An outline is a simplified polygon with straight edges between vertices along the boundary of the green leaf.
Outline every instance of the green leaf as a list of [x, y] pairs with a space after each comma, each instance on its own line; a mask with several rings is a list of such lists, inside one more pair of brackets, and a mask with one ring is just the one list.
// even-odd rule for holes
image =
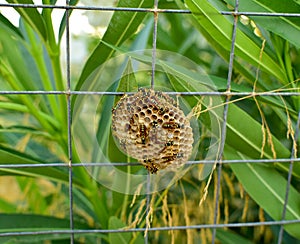
[[[234, 104], [230, 104], [229, 106], [227, 122], [227, 136], [226, 143], [231, 146], [236, 148], [239, 151], [248, 156], [252, 158], [260, 158], [262, 150], [263, 137], [262, 128], [261, 130], [262, 125], [255, 120], [247, 113]], [[290, 158], [290, 152], [276, 137], [272, 136], [273, 145], [277, 155], [277, 158]], [[263, 157], [271, 159], [273, 158], [272, 150], [270, 145], [266, 142], [264, 150]]]
[[[26, 106], [18, 103], [17, 101], [11, 102], [5, 101], [7, 102], [0, 102], [0, 109], [2, 109], [6, 111], [7, 112], [19, 113], [25, 114], [26, 113], [30, 113], [30, 109]], [[43, 118], [43, 120], [47, 121], [47, 123], [51, 124], [54, 128], [58, 129], [59, 128], [59, 124], [54, 118], [47, 114], [42, 112], [43, 111], [38, 110], [37, 112], [38, 116]], [[40, 133], [44, 133], [42, 132], [40, 131]]]
[[138, 84], [135, 78], [135, 77], [132, 66], [132, 64], [131, 59], [130, 56], [127, 62], [126, 67], [124, 70], [124, 75], [122, 75], [122, 77], [119, 83], [119, 87], [118, 87], [117, 91], [123, 92], [136, 91], [138, 90]]
[[25, 231], [26, 230], [40, 230], [48, 228], [53, 229], [53, 228], [58, 229], [69, 229], [70, 227], [70, 220], [66, 219], [60, 219], [53, 217], [40, 215], [28, 214], [5, 214], [1, 213], [0, 216], [0, 231], [3, 232], [21, 230]]
[[[232, 103], [229, 107], [227, 121], [227, 125], [226, 144], [232, 147], [238, 152], [240, 152], [248, 157], [253, 159], [260, 158], [262, 153], [263, 141], [262, 125], [255, 120], [247, 113]], [[274, 135], [270, 135], [276, 154], [276, 158], [290, 158], [290, 152]], [[265, 142], [263, 157], [270, 159], [274, 158], [271, 145], [267, 142]], [[287, 172], [288, 172], [289, 168], [289, 164], [285, 163], [276, 163], [275, 166]], [[294, 166], [293, 175], [300, 178], [300, 164], [295, 164]]]
[[[231, 45], [231, 41], [232, 35], [233, 25], [227, 18], [220, 14], [218, 10], [213, 7], [208, 1], [192, 0], [186, 0], [186, 2], [193, 14], [198, 23], [197, 27], [201, 29], [200, 30], [204, 29], [214, 40], [216, 42], [226, 50], [230, 53]], [[259, 46], [238, 28], [236, 33], [235, 50], [235, 55], [254, 65], [259, 67], [270, 74], [274, 75], [276, 78], [285, 83], [288, 81], [286, 74], [273, 58], [271, 57], [265, 52], [260, 56], [261, 51], [261, 47]]]
[[[130, 92], [137, 91], [138, 89], [138, 84], [135, 77], [132, 66], [131, 57], [127, 58], [129, 59], [125, 59], [123, 66], [125, 65], [126, 66], [123, 70], [120, 81], [118, 82], [116, 91], [121, 92]], [[116, 145], [113, 138], [111, 134], [110, 133], [109, 138], [108, 153], [109, 157], [112, 162], [126, 162], [128, 157], [124, 155], [119, 149]], [[114, 106], [112, 107], [115, 107], [117, 102], [119, 101], [120, 97], [116, 97], [114, 100]], [[98, 128], [102, 128], [100, 124]], [[108, 122], [111, 123], [111, 121]]]
[[[60, 42], [64, 32], [66, 25], [66, 12], [63, 16], [63, 17], [60, 24], [59, 31], [58, 39], [59, 41]], [[70, 0], [69, 3], [70, 6], [75, 6], [78, 2], [80, 0]], [[69, 12], [69, 16], [71, 15], [72, 11], [72, 9], [70, 9]]]
[[[120, 11], [116, 11], [113, 15], [106, 32], [104, 33], [103, 41], [107, 42], [113, 45], [119, 46], [120, 45], [131, 36], [134, 34], [146, 15], [146, 13], [128, 12]], [[104, 43], [100, 42], [88, 59], [84, 67], [77, 85], [76, 90], [80, 90], [80, 88], [90, 74], [98, 67], [111, 57], [114, 51], [110, 48], [105, 45]], [[152, 6], [153, 2], [152, 0], [119, 0], [118, 7], [145, 8]]]
[[223, 244], [232, 244], [237, 243], [248, 244], [252, 244], [254, 243], [245, 238], [240, 235], [237, 234], [232, 231], [228, 230], [230, 229], [225, 230], [221, 229], [218, 228], [216, 234], [217, 239]]
[[[0, 48], [0, 74], [5, 80], [9, 90], [15, 90], [19, 91], [26, 90], [53, 90], [51, 75], [51, 71], [46, 70], [46, 64], [42, 65], [44, 69], [44, 73], [42, 73], [42, 67], [37, 65], [36, 59], [48, 61], [46, 53], [43, 52], [43, 46], [39, 43], [34, 43], [40, 51], [34, 55], [31, 52], [33, 49], [29, 48], [31, 43], [29, 43], [19, 36], [12, 36], [5, 28], [0, 36], [0, 44], [3, 48]], [[59, 123], [57, 123], [56, 116], [61, 116], [61, 109], [65, 107], [58, 108], [57, 101], [55, 96], [43, 96], [45, 95], [37, 96], [27, 96], [7, 96], [9, 101], [13, 103], [7, 104], [3, 103], [3, 106], [9, 105], [20, 108], [23, 106], [25, 110], [27, 106], [28, 113], [32, 114], [49, 133], [55, 134], [55, 130], [53, 128], [46, 120], [44, 116], [49, 118], [59, 126], [56, 129], [60, 127]], [[39, 101], [38, 105], [34, 105], [37, 98]], [[61, 134], [57, 129], [56, 132]], [[36, 42], [35, 37], [33, 42]]]
[[[272, 167], [266, 166], [265, 165], [245, 163], [246, 164], [231, 164], [230, 166], [240, 182], [251, 197], [275, 220], [281, 220], [286, 191], [287, 180]], [[290, 186], [288, 203], [287, 206], [285, 220], [300, 220], [300, 195], [294, 187]], [[300, 223], [294, 224], [284, 225], [284, 229], [293, 236], [300, 239]], [[225, 146], [224, 155], [226, 159], [238, 159], [236, 158], [246, 159], [245, 157], [238, 153], [235, 149]]]
[[0, 198], [0, 208], [2, 212], [8, 213], [12, 213], [17, 212], [17, 208], [13, 203], [9, 202], [4, 199]]
[[[109, 233], [109, 239], [110, 243], [122, 243], [126, 244], [129, 243], [131, 237], [131, 233], [127, 232], [121, 232], [117, 233]], [[120, 219], [115, 216], [111, 216], [109, 220], [109, 229], [121, 229], [125, 227], [125, 225]]]
[[[35, 177], [40, 177], [62, 182], [67, 183], [69, 182], [69, 175], [67, 171], [66, 172], [56, 169], [52, 167], [26, 167], [14, 168], [4, 168], [0, 169], [2, 175], [8, 174], [7, 175], [13, 174], [17, 175], [21, 175]], [[20, 164], [37, 164], [45, 163], [45, 166], [48, 164], [32, 157], [26, 154], [18, 152], [18, 151], [7, 148], [0, 146], [0, 152], [1, 164], [17, 165]], [[75, 185], [80, 186], [78, 187], [83, 187], [82, 183], [78, 178], [74, 177], [73, 181]]]
[[0, 28], [7, 28], [8, 31], [10, 31], [10, 33], [15, 33], [13, 34], [20, 36], [18, 37], [22, 37], [22, 35], [18, 28], [13, 25], [7, 18], [0, 13]]
[[32, 80], [40, 81], [33, 58], [27, 48], [25, 42], [23, 38], [19, 36], [12, 36], [10, 32], [9, 32], [4, 29], [1, 30], [0, 41], [1, 48], [0, 51], [0, 73], [6, 80], [13, 90], [37, 90], [41, 89], [40, 82], [33, 83]]
[[[300, 39], [296, 37], [298, 37], [300, 30], [300, 22], [299, 18], [294, 17], [276, 16], [251, 16], [250, 14], [249, 18], [254, 19], [255, 23], [264, 28], [272, 32], [277, 34], [290, 42], [299, 48], [300, 46]], [[266, 0], [262, 0], [258, 1], [254, 0], [240, 0], [238, 7], [239, 11], [255, 12], [274, 13], [300, 13], [300, 6], [293, 1], [271, 0], [273, 1]], [[234, 5], [234, 0], [226, 0], [227, 3]]]
[[[31, 214], [0, 214], [0, 232], [4, 233], [7, 232], [15, 232], [38, 231], [47, 231], [51, 232], [53, 230], [70, 230], [70, 220], [68, 219], [55, 218], [55, 217], [39, 215]], [[30, 235], [26, 236], [22, 235], [18, 235], [7, 237], [1, 237], [1, 243], [24, 243], [22, 242], [31, 243], [40, 243], [44, 241], [55, 240], [63, 240], [67, 241], [70, 237], [70, 234], [50, 234], [36, 235]], [[74, 222], [75, 228], [86, 229], [90, 228], [87, 224], [80, 222], [76, 221]]]
[[[47, 39], [47, 35], [46, 26], [43, 19], [37, 9], [33, 8], [21, 8], [15, 7], [15, 9], [30, 25], [42, 38], [46, 43]], [[33, 1], [29, 0], [8, 0], [6, 1], [10, 3], [23, 4], [34, 4]]]

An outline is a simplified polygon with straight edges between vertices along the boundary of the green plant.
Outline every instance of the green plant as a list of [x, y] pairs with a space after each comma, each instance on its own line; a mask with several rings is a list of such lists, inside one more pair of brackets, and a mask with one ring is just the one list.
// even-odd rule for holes
[[[73, 165], [81, 162], [80, 150], [91, 149], [90, 162], [102, 162], [104, 157], [114, 162], [128, 162], [133, 161], [119, 151], [111, 137], [110, 128], [110, 116], [101, 116], [109, 114], [117, 99], [111, 96], [98, 97], [95, 110], [98, 116], [96, 138], [100, 148], [92, 148], [87, 139], [78, 147], [74, 138], [72, 156], [68, 150], [67, 103], [66, 94], [0, 94], [0, 164], [34, 164], [61, 163], [62, 167], [40, 167], [0, 168], [0, 176], [14, 176], [25, 200], [26, 208], [20, 212], [18, 204], [0, 199], [0, 220], [1, 232], [36, 230], [69, 230], [68, 201], [68, 189], [69, 173], [66, 166], [71, 156]], [[73, 167], [74, 229], [111, 229], [127, 227], [147, 227], [152, 213], [152, 226], [189, 225], [212, 222], [215, 178], [208, 187], [208, 194], [203, 204], [198, 206], [206, 184], [198, 174], [203, 170], [209, 173], [211, 169], [200, 165], [191, 168], [177, 184], [152, 194], [150, 205], [153, 211], [146, 215], [145, 195], [133, 196], [117, 192], [105, 187], [90, 176], [99, 173], [97, 168], [91, 171], [79, 166]], [[176, 91], [226, 91], [227, 64], [230, 52], [233, 17], [221, 15], [218, 11], [228, 11], [228, 5], [234, 6], [234, 1], [214, 1], [186, 0], [187, 8], [192, 11], [192, 16], [173, 14], [159, 14], [157, 47], [183, 55], [197, 63], [208, 75], [193, 72], [183, 63], [157, 55], [156, 85]], [[59, 35], [55, 39], [51, 8], [45, 8], [40, 12], [34, 8], [16, 8], [20, 16], [20, 25], [16, 27], [0, 13], [0, 90], [17, 91], [67, 91], [67, 83], [62, 70], [60, 49], [66, 25], [65, 16], [61, 20]], [[231, 91], [238, 92], [299, 92], [299, 20], [291, 17], [249, 17], [257, 26], [246, 25], [239, 21], [235, 46], [234, 72]], [[224, 159], [260, 159], [290, 158], [292, 146], [298, 147], [300, 141], [295, 135], [297, 117], [300, 109], [299, 96], [249, 96], [245, 97], [233, 96], [229, 105]], [[84, 65], [79, 78], [71, 81], [75, 91], [136, 91], [138, 86], [148, 86], [150, 80], [148, 72], [135, 72], [134, 61], [151, 68], [151, 53], [128, 52], [134, 50], [152, 48], [151, 29], [154, 21], [149, 13], [123, 12], [116, 11], [102, 39], [97, 44]], [[252, 220], [263, 220], [260, 208], [265, 211], [268, 219], [281, 220], [289, 163], [278, 162], [273, 164], [232, 164], [224, 166], [222, 180], [222, 198], [220, 202], [220, 222]], [[205, 159], [209, 145], [219, 142], [219, 130], [211, 129], [222, 121], [223, 98], [188, 96], [184, 99], [198, 119], [201, 141], [196, 159]], [[97, 241], [107, 243], [138, 243], [143, 242], [143, 233], [75, 234], [77, 242], [93, 243]], [[270, 12], [300, 12], [298, 1], [290, 1], [289, 5], [276, 1], [244, 1], [239, 4], [239, 11]], [[258, 233], [259, 229], [249, 230], [217, 230], [217, 238], [225, 244], [234, 241], [270, 241], [271, 237]], [[300, 164], [296, 161], [293, 166], [293, 179], [288, 201], [286, 219], [300, 219], [300, 197], [299, 190]], [[149, 233], [152, 242], [163, 242], [164, 238], [178, 242], [192, 242], [193, 238], [210, 239], [211, 232], [204, 230], [198, 231]], [[71, 95], [73, 123], [77, 126], [72, 134], [84, 139], [86, 121], [78, 120], [85, 96]], [[70, 238], [67, 234], [53, 235], [11, 237], [17, 241], [39, 242], [46, 240], [66, 240]], [[154, 2], [149, 0], [119, 0], [117, 6], [150, 8]], [[159, 1], [159, 8], [186, 9], [181, 1]], [[285, 230], [294, 240], [299, 239], [299, 224], [285, 225]], [[121, 172], [136, 173], [142, 171], [141, 167], [119, 167]], [[41, 179], [53, 184], [49, 193], [43, 194]], [[252, 199], [245, 197], [241, 200], [237, 195], [244, 191], [235, 189], [240, 183]], [[135, 183], [127, 179], [116, 179], [113, 183], [128, 186]], [[108, 78], [98, 86], [99, 76]], [[21, 0], [6, 2], [17, 3], [33, 3]], [[203, 36], [208, 41], [204, 44], [198, 44]], [[56, 4], [56, 1], [43, 1], [43, 4]], [[113, 59], [117, 54], [121, 54], [124, 59]], [[11, 241], [10, 237], [2, 237], [2, 241]], [[235, 201], [245, 202], [244, 208]], [[70, 5], [76, 5], [78, 1], [71, 1]], [[38, 208], [36, 198], [41, 201]], [[299, 153], [292, 156], [299, 158]], [[235, 216], [234, 209], [239, 213]]]

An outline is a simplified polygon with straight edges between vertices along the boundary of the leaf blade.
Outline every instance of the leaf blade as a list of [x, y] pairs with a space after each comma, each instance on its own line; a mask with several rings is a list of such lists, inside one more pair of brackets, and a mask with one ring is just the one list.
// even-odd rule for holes
[[[32, 168], [28, 167], [19, 167], [21, 168], [12, 167], [2, 168], [0, 171], [2, 175], [8, 174], [29, 176], [34, 177], [42, 177], [61, 182], [68, 183], [69, 181], [69, 173], [61, 171], [52, 167], [38, 167], [34, 167], [35, 164], [45, 163], [45, 166], [48, 164], [32, 157], [28, 155], [6, 147], [0, 146], [0, 156], [2, 164], [14, 165], [23, 164], [32, 164], [33, 166]], [[83, 187], [82, 182], [74, 176], [74, 182], [78, 187]]]
[[[193, 15], [197, 21], [198, 25], [197, 27], [204, 28], [223, 48], [229, 52], [231, 47], [231, 43], [232, 23], [226, 18], [220, 14], [218, 10], [213, 7], [208, 1], [192, 0], [186, 0], [186, 2], [193, 14]], [[261, 48], [239, 29], [238, 28], [236, 33], [235, 48], [235, 54], [243, 59], [248, 62], [256, 66], [259, 66], [260, 68], [273, 75], [281, 81], [288, 81], [287, 77], [285, 73], [279, 65], [269, 55], [263, 52], [261, 56]]]
[[[102, 40], [117, 46], [121, 45], [123, 42], [133, 34], [134, 34], [138, 27], [141, 23], [146, 15], [146, 13], [128, 12], [119, 11], [114, 13], [107, 29]], [[88, 59], [83, 69], [77, 85], [76, 90], [80, 89], [80, 88], [89, 75], [98, 67], [113, 55], [114, 50], [106, 46], [104, 43], [100, 42]], [[134, 8], [149, 7], [153, 5], [153, 1], [149, 0], [134, 0], [130, 1], [126, 0], [122, 0], [118, 2], [118, 7], [130, 7]]]
[[[127, 232], [123, 232], [118, 233], [109, 233], [109, 237], [110, 243], [125, 243], [123, 244], [129, 243], [131, 237], [131, 233]], [[111, 216], [109, 220], [109, 229], [120, 229], [125, 227], [125, 225], [120, 219], [115, 216]]]
[[[52, 234], [51, 231], [54, 230], [70, 230], [70, 220], [66, 218], [63, 219], [50, 216], [31, 214], [6, 214], [0, 213], [0, 233], [22, 232], [31, 231], [49, 231], [49, 234], [37, 235], [14, 235], [6, 237], [1, 237], [1, 242], [4, 243], [21, 243], [25, 242], [32, 243], [39, 243], [44, 241], [55, 240], [69, 240], [71, 234]], [[74, 222], [75, 228], [87, 229], [91, 228], [86, 224], [75, 220]]]
[[[15, 7], [15, 9], [30, 25], [43, 39], [45, 41], [47, 41], [47, 33], [46, 26], [44, 20], [38, 11], [34, 8], [25, 8]], [[29, 0], [8, 0], [6, 1], [10, 3], [25, 4], [34, 4], [33, 1]]]
[[[247, 164], [231, 164], [230, 166], [240, 182], [241, 182], [248, 193], [274, 220], [281, 220], [282, 213], [286, 190], [286, 186], [287, 182], [285, 178], [277, 172], [274, 168], [263, 165], [246, 163]], [[294, 187], [290, 185], [290, 189], [286, 215], [286, 220], [300, 219], [300, 195]], [[227, 146], [226, 147], [224, 153], [225, 159], [235, 159], [239, 158], [244, 159], [246, 158], [240, 155], [233, 149]], [[296, 238], [300, 238], [299, 228], [300, 224], [284, 225], [285, 230]]]
[[[300, 39], [296, 37], [300, 31], [300, 23], [299, 19], [282, 15], [283, 16], [250, 16], [250, 18], [254, 20], [257, 24], [272, 32], [277, 34], [285, 39], [289, 41], [296, 46], [300, 48]], [[239, 3], [239, 11], [261, 12], [270, 13], [300, 13], [300, 6], [292, 1], [287, 4], [286, 2], [278, 0], [269, 1], [263, 0], [259, 1], [247, 0], [240, 0]], [[234, 0], [225, 0], [230, 4], [234, 4]]]

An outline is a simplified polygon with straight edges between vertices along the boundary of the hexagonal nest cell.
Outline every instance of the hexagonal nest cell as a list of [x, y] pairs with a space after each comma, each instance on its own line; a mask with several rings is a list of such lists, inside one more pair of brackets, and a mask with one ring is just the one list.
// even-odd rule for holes
[[174, 99], [164, 93], [150, 89], [141, 88], [138, 92], [133, 95], [124, 95], [112, 110], [112, 131], [113, 135], [117, 140], [122, 151], [128, 155], [137, 159], [140, 163], [144, 165], [149, 172], [154, 173], [161, 169], [172, 166], [178, 167], [185, 163], [189, 158], [191, 154], [193, 146], [193, 132], [189, 121], [181, 109], [177, 105]]

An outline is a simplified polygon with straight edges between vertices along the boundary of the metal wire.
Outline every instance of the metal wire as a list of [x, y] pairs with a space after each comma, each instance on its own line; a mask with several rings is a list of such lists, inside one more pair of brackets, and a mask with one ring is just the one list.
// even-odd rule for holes
[[[70, 45], [69, 10], [114, 11], [137, 12], [148, 12], [153, 13], [154, 17], [153, 40], [152, 65], [151, 87], [154, 87], [154, 83], [156, 55], [157, 26], [159, 13], [180, 14], [191, 14], [191, 11], [179, 9], [158, 9], [158, 0], [154, 0], [154, 8], [148, 8], [105, 7], [97, 6], [70, 6], [68, 0], [66, 0], [66, 5], [54, 5], [22, 4], [0, 3], [0, 7], [38, 8], [62, 9], [66, 10], [66, 55], [67, 91], [0, 91], [0, 95], [63, 95], [67, 97], [67, 111], [68, 145], [69, 163], [65, 164], [60, 162], [55, 163], [23, 164], [15, 164], [7, 162], [6, 164], [0, 164], [0, 168], [4, 169], [15, 168], [61, 167], [69, 167], [69, 201], [70, 229], [65, 230], [13, 232], [0, 233], [0, 237], [37, 235], [58, 234], [70, 234], [71, 243], [74, 243], [74, 234], [111, 233], [134, 232], [146, 232], [144, 242], [148, 243], [149, 239], [148, 232], [159, 231], [199, 229], [212, 229], [213, 233], [212, 238], [212, 243], [215, 243], [216, 234], [216, 230], [220, 228], [232, 228], [279, 225], [280, 229], [278, 237], [278, 243], [282, 242], [284, 225], [300, 223], [300, 220], [285, 220], [286, 211], [292, 175], [293, 165], [295, 162], [299, 163], [300, 159], [294, 156], [295, 148], [292, 148], [291, 154], [291, 158], [271, 159], [228, 160], [222, 160], [226, 136], [226, 128], [228, 105], [232, 96], [243, 97], [292, 96], [300, 96], [300, 93], [296, 91], [280, 91], [280, 90], [264, 92], [241, 92], [231, 91], [231, 84], [233, 68], [234, 51], [235, 37], [237, 25], [237, 17], [241, 15], [252, 16], [287, 17], [300, 17], [300, 13], [280, 13], [258, 12], [246, 12], [238, 11], [238, 0], [236, 2], [234, 11], [220, 11], [221, 14], [234, 16], [233, 30], [227, 81], [227, 90], [223, 92], [216, 91], [212, 92], [166, 92], [171, 95], [202, 96], [225, 96], [226, 100], [224, 107], [221, 141], [218, 155], [217, 186], [215, 199], [214, 216], [213, 224], [207, 224], [182, 226], [118, 229], [109, 229], [75, 230], [73, 216], [73, 167], [92, 166], [140, 166], [140, 163], [100, 162], [85, 162], [78, 164], [72, 164], [72, 132], [71, 95], [105, 95], [120, 96], [124, 94], [123, 92], [76, 91], [71, 91], [70, 70]], [[244, 223], [239, 223], [217, 224], [218, 212], [222, 166], [224, 164], [255, 163], [284, 163], [289, 162], [290, 166], [288, 175], [285, 199], [283, 208], [281, 221], [250, 222]], [[200, 160], [196, 161], [189, 161], [186, 165], [211, 164], [215, 164], [215, 160]], [[297, 138], [299, 134], [300, 113], [299, 112], [295, 137]], [[146, 211], [149, 211], [151, 194], [147, 194], [147, 198]], [[148, 176], [148, 185], [150, 181]]]
[[[287, 163], [291, 162], [300, 163], [300, 158], [292, 158], [294, 159], [286, 158], [282, 158], [278, 159], [250, 159], [240, 160], [242, 159], [236, 160], [222, 160], [222, 164], [244, 164], [249, 163], [266, 164], [283, 163]], [[6, 164], [0, 164], [0, 168], [28, 168], [51, 167], [69, 167], [69, 164], [65, 164], [61, 162], [44, 163], [30, 164], [19, 164], [11, 163], [7, 162]], [[82, 162], [80, 163], [74, 163], [73, 162], [72, 167], [80, 167], [84, 166], [88, 167], [93, 166], [93, 167], [104, 166], [140, 166], [140, 163], [115, 162]], [[215, 164], [216, 160], [209, 160], [205, 159], [205, 160], [190, 161], [186, 162], [186, 165], [213, 164]]]
[[[154, 20], [153, 29], [152, 57], [151, 76], [151, 88], [154, 89], [155, 82], [155, 78], [156, 58], [156, 51], [157, 37], [157, 33], [158, 17], [158, 13], [159, 12], [155, 11], [153, 13]], [[151, 199], [150, 189], [151, 185], [150, 172], [148, 172], [147, 179], [147, 185], [146, 204], [146, 223], [147, 229], [150, 224], [149, 222], [148, 224], [149, 219], [148, 217], [150, 209], [150, 197]], [[148, 231], [146, 231], [144, 237], [144, 243], [147, 244], [148, 244], [148, 238], [149, 240]], [[154, 0], [154, 10], [157, 10], [158, 8], [158, 0]]]
[[[73, 180], [72, 159], [72, 128], [71, 130], [72, 122], [71, 100], [71, 95], [67, 93], [67, 119], [68, 141], [68, 152], [69, 160], [68, 164], [69, 168], [69, 210], [70, 226], [70, 230], [74, 230], [73, 203]], [[66, 57], [67, 81], [67, 91], [71, 91], [71, 81], [70, 60], [70, 38], [69, 13], [69, 9], [66, 9]], [[74, 233], [70, 233], [70, 244], [74, 243]], [[69, 0], [66, 0], [66, 6], [70, 5], [69, 4]]]
[[[170, 95], [191, 96], [229, 96], [252, 97], [258, 97], [279, 96], [277, 97], [286, 96], [300, 96], [300, 92], [282, 92], [278, 91], [262, 92], [227, 92], [229, 91], [221, 92], [218, 91], [204, 92], [199, 91], [195, 92], [168, 92], [163, 92]], [[38, 90], [40, 91], [0, 91], [0, 95], [69, 95], [105, 95], [122, 96], [125, 94], [134, 94], [134, 92], [120, 92], [98, 91], [44, 91]]]
[[[191, 14], [191, 11], [187, 10], [177, 9], [165, 9], [143, 8], [138, 8], [118, 7], [96, 6], [83, 6], [61, 5], [54, 5], [28, 4], [24, 4], [16, 3], [18, 4], [8, 3], [0, 3], [0, 7], [8, 7], [31, 8], [40, 8], [61, 9], [75, 10], [107, 11], [114, 11], [137, 12], [149, 12], [168, 13]], [[237, 12], [233, 11], [220, 11], [221, 14], [226, 15], [239, 15], [254, 16], [287, 17], [300, 17], [300, 13], [287, 13], [281, 12], [283, 13], [260, 12], [255, 12], [241, 11]]]
[[[151, 79], [151, 88], [154, 89], [154, 85], [155, 81], [154, 82], [155, 77], [155, 73], [156, 59], [156, 50], [157, 38], [157, 34], [158, 16], [158, 12], [156, 11], [153, 12], [154, 17], [153, 34], [152, 54], [152, 62]], [[156, 0], [154, 0], [154, 9], [157, 10], [158, 6], [158, 1]]]
[[[229, 103], [231, 96], [227, 96], [225, 102], [223, 114], [223, 119], [221, 131], [221, 142], [218, 150], [217, 163], [218, 161], [217, 174], [217, 183], [215, 200], [214, 217], [213, 223], [216, 224], [218, 219], [219, 211], [218, 213], [219, 207], [219, 200], [221, 183], [222, 165], [222, 160], [224, 151], [226, 136], [227, 120], [229, 105]], [[230, 54], [228, 74], [227, 81], [227, 87], [226, 92], [230, 92], [231, 90], [231, 85], [233, 70], [235, 44], [237, 25], [238, 17], [239, 16], [235, 15], [233, 25], [232, 37]], [[216, 233], [216, 228], [213, 228], [212, 233], [212, 243], [214, 244], [215, 243]], [[238, 11], [238, 0], [236, 0], [235, 3], [235, 7], [234, 12], [237, 13]]]
[[237, 228], [246, 227], [265, 226], [286, 225], [291, 224], [295, 224], [300, 223], [300, 220], [283, 220], [279, 221], [275, 221], [253, 222], [248, 222], [244, 223], [238, 222], [239, 223], [216, 224], [207, 224], [183, 226], [169, 226], [161, 227], [139, 228], [131, 228], [125, 229], [127, 228], [115, 229], [87, 229], [65, 230], [61, 230], [39, 231], [32, 231], [12, 232], [0, 233], [0, 237], [15, 236], [37, 235], [60, 234], [80, 234], [111, 233], [115, 233], [138, 232], [145, 232], [146, 230], [150, 232], [157, 231], [183, 230], [194, 229], [200, 230], [201, 229], [209, 229], [218, 228], [216, 229], [225, 228]]
[[[283, 208], [282, 214], [282, 218], [280, 219], [284, 220], [286, 215], [287, 206], [289, 195], [291, 184], [292, 175], [294, 162], [292, 161], [291, 160], [288, 175], [285, 198]], [[300, 120], [300, 112], [299, 110], [296, 126], [295, 137], [297, 141], [297, 139], [299, 134]], [[282, 242], [284, 227], [285, 226], [281, 225], [278, 237], [278, 244], [282, 243]], [[293, 147], [292, 145], [291, 155], [291, 159], [293, 159], [296, 157], [295, 155], [297, 151], [296, 145], [294, 145]]]

